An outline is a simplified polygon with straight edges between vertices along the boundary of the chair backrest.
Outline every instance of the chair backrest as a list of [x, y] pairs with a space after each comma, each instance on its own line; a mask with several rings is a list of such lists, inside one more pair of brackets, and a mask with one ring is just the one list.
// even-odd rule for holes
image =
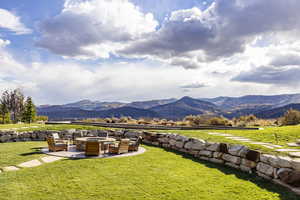
[[55, 148], [55, 142], [53, 138], [51, 137], [47, 137], [47, 141], [49, 150], [53, 150], [51, 149]]
[[59, 136], [58, 133], [52, 133], [52, 136], [54, 140], [59, 139], [61, 138]]
[[85, 150], [85, 154], [88, 156], [98, 156], [100, 154], [100, 150], [101, 150], [99, 142], [95, 141], [87, 141], [86, 143]]
[[141, 143], [142, 142], [142, 138], [143, 137], [139, 136], [136, 142], [136, 146], [138, 147]]
[[124, 153], [128, 152], [130, 140], [128, 139], [121, 139], [121, 140], [118, 147], [118, 153]]

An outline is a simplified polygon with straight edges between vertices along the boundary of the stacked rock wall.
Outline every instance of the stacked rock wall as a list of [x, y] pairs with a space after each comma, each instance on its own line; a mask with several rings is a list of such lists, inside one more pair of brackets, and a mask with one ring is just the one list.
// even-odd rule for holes
[[258, 151], [252, 150], [245, 146], [222, 143], [209, 142], [201, 139], [188, 137], [176, 134], [133, 131], [124, 130], [123, 131], [85, 130], [81, 130], [69, 129], [71, 130], [55, 131], [50, 130], [46, 131], [30, 131], [22, 132], [10, 131], [0, 132], [0, 142], [34, 141], [43, 141], [53, 133], [58, 133], [62, 139], [70, 139], [78, 137], [99, 136], [106, 132], [109, 136], [117, 138], [135, 138], [141, 135], [144, 143], [173, 150], [191, 155], [198, 159], [224, 165], [253, 174], [257, 174], [259, 176], [284, 186], [299, 194], [300, 194], [300, 159], [293, 159], [289, 157], [264, 154]]
[[191, 138], [175, 134], [168, 134], [145, 132], [143, 133], [144, 143], [171, 149], [184, 153], [189, 154], [201, 160], [205, 160], [214, 163], [226, 165], [233, 168], [250, 173], [252, 173], [286, 187], [300, 195], [300, 159], [293, 159], [289, 157], [264, 154], [258, 151], [252, 150], [245, 146], [222, 143], [214, 143], [195, 138]]

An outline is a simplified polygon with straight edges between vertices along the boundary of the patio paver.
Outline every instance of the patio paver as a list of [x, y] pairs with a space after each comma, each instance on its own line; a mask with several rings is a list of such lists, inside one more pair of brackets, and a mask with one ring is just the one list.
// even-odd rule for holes
[[52, 156], [45, 156], [47, 157], [43, 157], [42, 156], [41, 161], [45, 163], [49, 163], [57, 161], [63, 159], [62, 157]]
[[266, 148], [272, 149], [276, 149], [274, 147], [269, 145], [270, 144], [263, 144], [265, 145], [260, 145]]
[[20, 169], [20, 168], [13, 166], [6, 166], [8, 167], [4, 167], [2, 168], [3, 172], [14, 171], [16, 171]]
[[300, 158], [300, 152], [292, 152], [288, 154], [293, 157], [297, 157]]
[[28, 161], [20, 164], [16, 166], [23, 168], [29, 168], [38, 166], [42, 164], [39, 160], [35, 159], [35, 160]]
[[300, 152], [300, 150], [296, 149], [277, 149], [274, 151], [283, 152]]
[[287, 143], [288, 146], [293, 147], [300, 147], [300, 144], [296, 143]]

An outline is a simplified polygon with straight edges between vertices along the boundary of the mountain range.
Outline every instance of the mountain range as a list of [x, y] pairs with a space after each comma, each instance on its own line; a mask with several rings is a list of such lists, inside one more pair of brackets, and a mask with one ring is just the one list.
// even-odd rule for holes
[[258, 95], [251, 95], [239, 97], [227, 97], [205, 98], [193, 98], [186, 96], [180, 99], [173, 98], [147, 101], [137, 101], [129, 103], [117, 102], [106, 102], [86, 100], [60, 105], [43, 105], [38, 107], [38, 114], [48, 116], [50, 120], [51, 120], [93, 118], [130, 116], [134, 118], [147, 117], [154, 118], [181, 119], [188, 115], [199, 115], [203, 114], [216, 115], [221, 115], [228, 118], [238, 117], [244, 115], [253, 114], [261, 118], [276, 118], [282, 116], [290, 108], [300, 110], [300, 94], [284, 94], [282, 95], [274, 95], [270, 96]]

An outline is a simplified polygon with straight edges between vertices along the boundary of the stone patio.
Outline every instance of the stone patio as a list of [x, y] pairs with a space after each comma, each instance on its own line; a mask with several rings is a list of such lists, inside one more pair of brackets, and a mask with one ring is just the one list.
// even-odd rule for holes
[[43, 147], [42, 152], [50, 156], [53, 156], [65, 158], [72, 158], [76, 159], [85, 158], [111, 158], [120, 157], [133, 156], [141, 154], [145, 152], [146, 151], [145, 148], [141, 147], [139, 147], [138, 151], [134, 152], [130, 152], [118, 155], [112, 154], [104, 154], [97, 156], [87, 156], [86, 157], [85, 152], [76, 150], [76, 146], [70, 146], [68, 150], [68, 151], [49, 152], [49, 150], [48, 148], [44, 148]]

